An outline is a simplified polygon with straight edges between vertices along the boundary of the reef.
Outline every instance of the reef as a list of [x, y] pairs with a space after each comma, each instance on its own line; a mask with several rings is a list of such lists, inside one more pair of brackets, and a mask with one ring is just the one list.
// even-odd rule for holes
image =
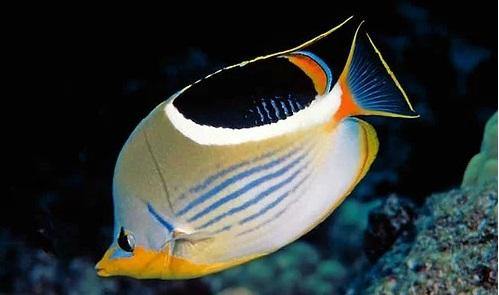
[[420, 210], [420, 214], [414, 224], [416, 233], [413, 244], [402, 240], [398, 240], [389, 252], [382, 256], [369, 273], [364, 293], [373, 294], [486, 294], [497, 293], [497, 183], [491, 183], [480, 187], [472, 187], [452, 190], [446, 193], [432, 195]]
[[[486, 125], [480, 152], [472, 158], [466, 170], [461, 188], [430, 196], [418, 211], [413, 226], [414, 235], [411, 239], [399, 238], [388, 252], [380, 258], [359, 286], [354, 287], [362, 293], [375, 294], [497, 294], [497, 202], [498, 198], [497, 171], [497, 113], [491, 117]], [[393, 223], [400, 224], [399, 220], [408, 221], [407, 214], [395, 214], [384, 223], [390, 224], [384, 228], [398, 229]], [[383, 244], [386, 244], [386, 236], [394, 240], [390, 235], [378, 235]], [[368, 230], [365, 236], [374, 235], [369, 241], [373, 241], [377, 232]], [[402, 222], [403, 227], [408, 227], [407, 222]]]

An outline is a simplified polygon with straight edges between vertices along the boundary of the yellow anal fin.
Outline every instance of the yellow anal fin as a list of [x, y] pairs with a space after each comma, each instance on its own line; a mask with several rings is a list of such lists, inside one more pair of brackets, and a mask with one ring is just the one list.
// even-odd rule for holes
[[359, 132], [361, 148], [361, 159], [363, 159], [360, 166], [359, 173], [353, 185], [352, 189], [357, 185], [360, 180], [364, 177], [377, 155], [379, 148], [379, 143], [375, 129], [368, 123], [355, 117], [360, 126], [361, 132]]

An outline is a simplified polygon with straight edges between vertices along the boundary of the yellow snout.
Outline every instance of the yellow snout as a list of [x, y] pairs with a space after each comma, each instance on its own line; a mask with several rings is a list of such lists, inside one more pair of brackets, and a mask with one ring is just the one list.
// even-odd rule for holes
[[101, 260], [95, 266], [98, 275], [103, 277], [116, 276], [127, 276], [139, 279], [183, 279], [194, 278], [225, 269], [231, 266], [247, 261], [248, 259], [236, 261], [228, 263], [204, 264], [197, 264], [183, 258], [169, 255], [167, 249], [164, 251], [151, 250], [139, 246], [135, 247], [132, 257], [127, 257], [111, 258], [112, 255], [117, 248], [112, 245], [106, 252]]

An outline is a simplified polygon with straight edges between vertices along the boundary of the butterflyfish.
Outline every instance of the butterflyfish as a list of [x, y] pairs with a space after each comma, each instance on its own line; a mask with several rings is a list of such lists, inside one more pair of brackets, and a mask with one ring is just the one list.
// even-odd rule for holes
[[349, 19], [333, 29], [295, 48], [260, 57], [222, 69], [186, 87], [158, 105], [134, 130], [124, 145], [118, 157], [113, 178], [114, 234], [112, 243], [96, 266], [97, 274], [104, 277], [118, 275], [144, 279], [183, 279], [199, 277], [232, 267], [273, 252], [301, 237], [325, 219], [346, 198], [367, 172], [378, 152], [378, 139], [373, 126], [356, 117], [366, 115], [412, 118], [417, 116], [406, 94], [368, 34], [357, 28], [343, 70], [338, 77], [333, 78], [333, 70], [318, 55], [306, 49], [343, 25]]

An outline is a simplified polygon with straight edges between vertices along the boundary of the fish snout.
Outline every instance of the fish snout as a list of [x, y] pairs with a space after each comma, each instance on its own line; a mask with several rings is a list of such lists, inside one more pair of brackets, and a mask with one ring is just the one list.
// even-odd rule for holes
[[98, 275], [102, 277], [107, 277], [111, 275], [106, 271], [106, 269], [103, 264], [104, 264], [102, 259], [95, 265], [94, 269], [96, 270], [97, 274]]
[[98, 261], [94, 268], [99, 276], [104, 277], [108, 277], [112, 275], [113, 270], [113, 266], [110, 260], [108, 259], [112, 256], [111, 255], [114, 250], [113, 248], [109, 248], [105, 253], [102, 258]]

